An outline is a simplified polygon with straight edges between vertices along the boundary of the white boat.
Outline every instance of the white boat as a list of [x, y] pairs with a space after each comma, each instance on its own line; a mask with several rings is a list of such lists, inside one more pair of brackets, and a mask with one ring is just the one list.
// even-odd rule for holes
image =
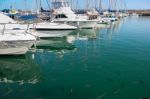
[[59, 23], [63, 23], [75, 26], [79, 28], [86, 29], [90, 28], [94, 28], [96, 26], [97, 20], [90, 20], [89, 21], [88, 16], [81, 16], [77, 15], [72, 11], [70, 6], [69, 6], [68, 2], [65, 2], [62, 0], [61, 1], [53, 2], [54, 10], [53, 8], [52, 16], [52, 20], [55, 22]]
[[111, 23], [111, 20], [107, 19], [109, 18], [99, 17], [98, 19], [98, 23], [96, 24], [102, 24], [107, 25]]
[[110, 22], [114, 22], [119, 20], [118, 17], [116, 17], [115, 13], [113, 13], [106, 11], [107, 12], [103, 12], [102, 19], [103, 19], [109, 22], [110, 24]]
[[36, 32], [36, 35], [41, 38], [54, 37], [63, 37], [67, 35], [74, 30], [78, 28], [77, 27], [68, 25], [66, 24], [62, 24], [50, 22], [44, 22], [42, 23], [38, 23], [31, 26], [31, 28], [36, 30], [37, 34]]
[[21, 29], [25, 26], [22, 27], [20, 24], [18, 24], [13, 20], [7, 16], [1, 13], [0, 14], [0, 55], [20, 55], [25, 54], [34, 43], [36, 41], [36, 37], [26, 30]]

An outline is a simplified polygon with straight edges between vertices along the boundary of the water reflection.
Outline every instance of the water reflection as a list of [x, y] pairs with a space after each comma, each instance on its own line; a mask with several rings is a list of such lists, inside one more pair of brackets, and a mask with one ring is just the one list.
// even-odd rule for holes
[[110, 24], [109, 28], [101, 29], [103, 33], [99, 35], [101, 35], [101, 38], [104, 38], [105, 35], [105, 38], [109, 39], [107, 40], [112, 40], [112, 37], [114, 33], [120, 33], [122, 25], [124, 24], [125, 20], [125, 19], [121, 21], [112, 22], [114, 23]]
[[[19, 86], [15, 84], [17, 86], [10, 86], [13, 84], [5, 84], [7, 83], [0, 84], [0, 99], [9, 99], [13, 98], [16, 99], [22, 95], [21, 99], [128, 99], [149, 99], [150, 85], [149, 86], [150, 78], [149, 80], [150, 71], [149, 62], [150, 57], [149, 44], [150, 40], [149, 31], [150, 30], [149, 25], [150, 21], [148, 18], [145, 22], [135, 19], [133, 20], [128, 19], [126, 22], [112, 24], [111, 28], [98, 30], [92, 30], [88, 29], [82, 30], [77, 30], [71, 33], [65, 37], [60, 38], [56, 38], [43, 39], [37, 44], [37, 48], [33, 54], [33, 55], [29, 53], [24, 57], [5, 58], [5, 57], [0, 58], [0, 64], [4, 66], [0, 66], [0, 79], [4, 82], [9, 81], [4, 78], [15, 81], [15, 82], [23, 80], [26, 82], [30, 81], [30, 79], [36, 79], [41, 82], [34, 85], [30, 84]], [[136, 26], [135, 22], [137, 22], [140, 21], [139, 24], [140, 28]], [[138, 33], [137, 29], [139, 29], [143, 32]], [[42, 81], [41, 76], [40, 69], [42, 73]], [[35, 65], [38, 63], [39, 67]], [[10, 91], [12, 88], [13, 92]], [[6, 68], [11, 68], [10, 70]], [[34, 64], [33, 59], [35, 62]]]
[[28, 83], [34, 84], [40, 81], [41, 79], [41, 75], [39, 67], [35, 64], [31, 57], [31, 54], [27, 54], [29, 55], [21, 56], [8, 56], [10, 57], [6, 56], [0, 57], [0, 83], [17, 83], [21, 84]]
[[96, 39], [97, 38], [97, 34], [98, 30], [94, 29], [80, 29], [82, 30], [78, 30], [74, 31], [67, 36], [67, 38], [68, 42], [72, 42], [71, 43], [77, 40], [87, 40]]
[[37, 43], [36, 50], [39, 51], [56, 52], [61, 52], [68, 51], [72, 51], [76, 49], [76, 46], [74, 45], [73, 44], [74, 41], [79, 40], [88, 40], [95, 39], [97, 38], [97, 34], [98, 30], [92, 29], [84, 29], [82, 30], [77, 30], [72, 32], [68, 35], [65, 37], [53, 37], [45, 39], [43, 38]]
[[[35, 61], [40, 64], [47, 64], [53, 60], [53, 62], [56, 58], [58, 60], [62, 60], [64, 59], [66, 54], [70, 54], [77, 53], [78, 51], [78, 46], [76, 46], [74, 42], [77, 41], [81, 41], [96, 40], [97, 36], [97, 34], [99, 30], [91, 29], [85, 29], [81, 30], [78, 30], [74, 31], [65, 37], [60, 38], [59, 36], [59, 38], [55, 37], [52, 38], [42, 39], [37, 43], [36, 52], [34, 54]], [[39, 62], [40, 60], [40, 63]]]
[[96, 28], [101, 29], [105, 29], [110, 28], [112, 24], [98, 24], [97, 23]]
[[75, 49], [75, 46], [68, 42], [66, 37], [61, 37], [63, 38], [56, 38], [42, 39], [37, 43], [37, 49], [42, 49], [52, 51], [56, 51], [67, 50], [71, 50]]

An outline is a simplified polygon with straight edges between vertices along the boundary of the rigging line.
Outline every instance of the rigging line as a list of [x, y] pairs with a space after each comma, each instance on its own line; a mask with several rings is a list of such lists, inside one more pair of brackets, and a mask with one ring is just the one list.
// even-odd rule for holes
[[50, 4], [48, 0], [46, 0], [47, 5], [48, 5], [50, 11]]
[[71, 3], [71, 9], [73, 9], [73, 5], [72, 0], [70, 1]]
[[27, 10], [27, 0], [24, 0], [25, 9], [23, 10]]
[[112, 8], [112, 0], [109, 0], [109, 7], [108, 7], [110, 11]]
[[78, 0], [76, 0], [76, 11], [78, 7]]
[[[95, 9], [97, 9], [97, 0], [95, 0]], [[94, 3], [94, 0], [93, 1]]]
[[99, 8], [101, 11], [101, 0], [99, 0]]

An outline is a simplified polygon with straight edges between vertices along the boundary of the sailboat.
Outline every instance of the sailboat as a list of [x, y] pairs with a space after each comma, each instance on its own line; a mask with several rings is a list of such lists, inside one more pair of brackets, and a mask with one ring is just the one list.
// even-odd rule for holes
[[25, 27], [26, 26], [18, 24], [12, 19], [5, 15], [1, 13], [0, 14], [0, 55], [22, 55], [26, 53], [32, 46], [36, 41], [36, 37], [27, 30], [25, 30], [24, 31]]
[[92, 2], [96, 1], [95, 2], [95, 8], [93, 5], [92, 8], [93, 9], [89, 10], [89, 6], [91, 2], [90, 1], [92, 0], [87, 0], [86, 4], [87, 2], [86, 6], [87, 4], [87, 8], [85, 9], [87, 9], [86, 14], [90, 20], [98, 19], [99, 15], [99, 13], [96, 9], [97, 5], [97, 0], [93, 0]]

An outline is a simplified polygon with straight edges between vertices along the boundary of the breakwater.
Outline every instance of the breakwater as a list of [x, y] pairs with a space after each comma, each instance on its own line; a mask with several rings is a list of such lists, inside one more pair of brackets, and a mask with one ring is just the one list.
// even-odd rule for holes
[[131, 14], [135, 13], [141, 16], [150, 16], [150, 10], [129, 10], [127, 11]]

